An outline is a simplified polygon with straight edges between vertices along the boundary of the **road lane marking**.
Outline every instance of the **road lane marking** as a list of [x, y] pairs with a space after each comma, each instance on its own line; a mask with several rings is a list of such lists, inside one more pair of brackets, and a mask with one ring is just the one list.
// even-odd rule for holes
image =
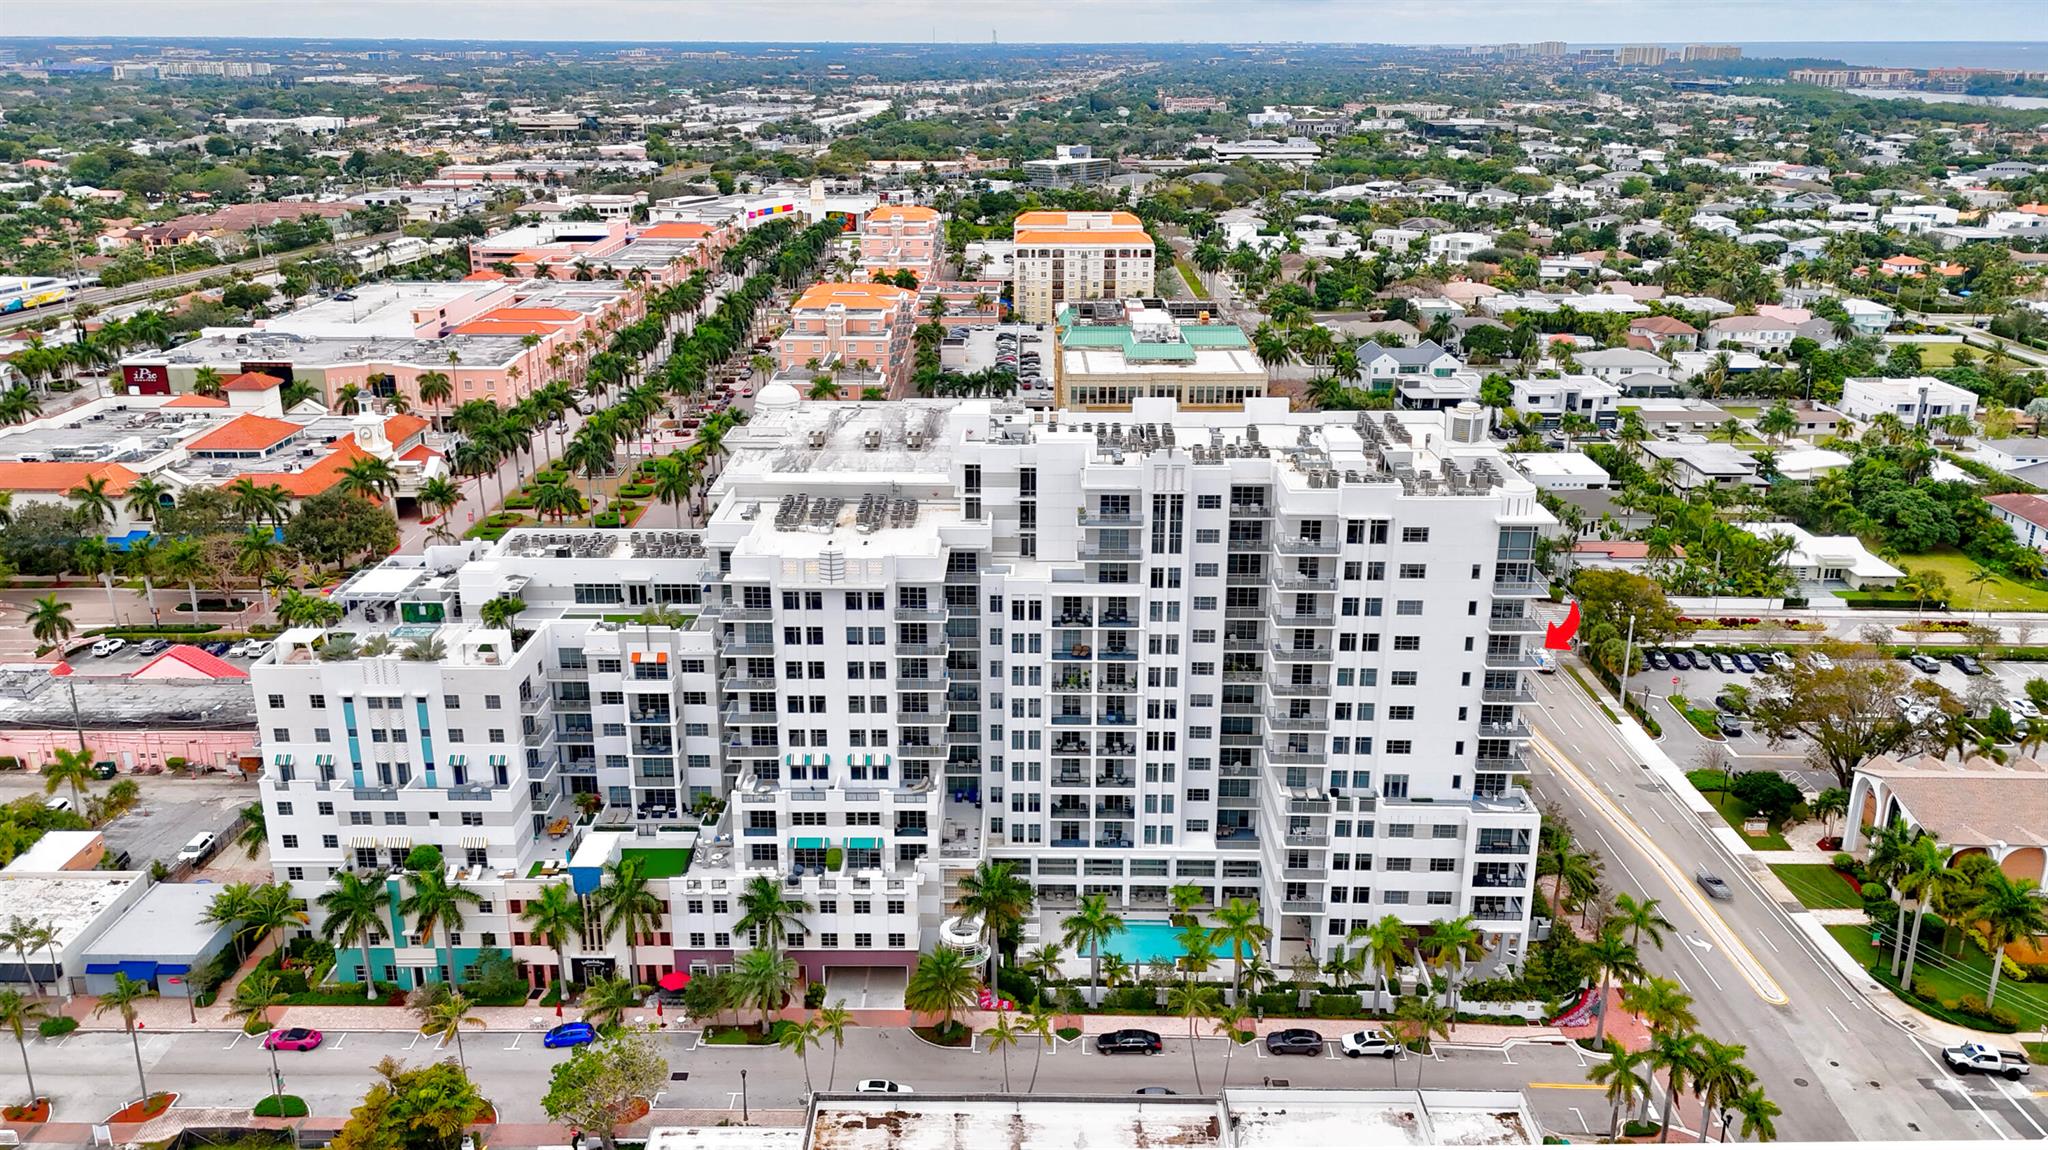
[[1769, 932], [1760, 930], [1756, 934], [1776, 953], [1782, 953], [1770, 937]]
[[1763, 1000], [1773, 1005], [1789, 1005], [1789, 997], [1735, 933], [1727, 921], [1709, 905], [1673, 859], [1662, 851], [1641, 827], [1616, 817], [1607, 798], [1575, 765], [1553, 751], [1547, 738], [1538, 733], [1529, 743], [1567, 785], [1577, 789], [1619, 832], [1632, 839], [1640, 852], [1661, 871], [1676, 894], [1717, 939], [1724, 954]]
[[1694, 957], [1702, 972], [1718, 991], [1726, 989], [1718, 981], [1704, 962], [1695, 951], [1687, 951]]
[[221, 1049], [225, 1050], [232, 1050], [236, 1048], [245, 1035], [238, 1033], [232, 1041], [226, 1046]]
[[1844, 1033], [1851, 1033], [1850, 1029], [1831, 1008], [1823, 1004], [1823, 1009]]
[[1589, 1135], [1593, 1133], [1592, 1129], [1581, 1112], [1578, 1107], [1567, 1107], [1579, 1121], [1582, 1127], [1583, 1131]]

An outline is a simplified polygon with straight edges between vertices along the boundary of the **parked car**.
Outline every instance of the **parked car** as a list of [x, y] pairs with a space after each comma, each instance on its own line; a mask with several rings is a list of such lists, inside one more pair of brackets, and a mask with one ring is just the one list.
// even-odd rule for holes
[[1702, 869], [1695, 872], [1695, 881], [1709, 897], [1719, 900], [1728, 900], [1732, 898], [1732, 890], [1726, 882], [1711, 871]]
[[1771, 665], [1779, 669], [1791, 669], [1794, 665], [1794, 660], [1785, 651], [1777, 651], [1770, 654]]
[[906, 1094], [914, 1093], [912, 1089], [906, 1085], [885, 1079], [867, 1079], [856, 1082], [855, 1093]]
[[139, 655], [146, 657], [156, 655], [167, 649], [170, 645], [167, 640], [159, 639], [151, 639], [143, 641], [137, 645], [136, 649]]
[[2014, 1080], [2030, 1074], [2030, 1064], [2022, 1052], [1996, 1049], [1980, 1043], [1971, 1042], [1943, 1049], [1943, 1060], [1952, 1068], [1960, 1071], [2001, 1075]]
[[244, 646], [244, 657], [252, 660], [260, 658], [270, 652], [274, 645], [272, 641], [266, 640], [250, 640]]
[[1754, 674], [1759, 668], [1749, 655], [1742, 653], [1738, 653], [1731, 656], [1731, 661], [1739, 672], [1746, 674]]
[[1102, 1054], [1157, 1054], [1163, 1050], [1163, 1041], [1157, 1033], [1141, 1029], [1124, 1029], [1102, 1034], [1097, 1039], [1097, 1053]]
[[1967, 676], [1978, 676], [1986, 673], [1985, 669], [1977, 659], [1967, 654], [1957, 654], [1950, 656], [1949, 662]]
[[1646, 661], [1651, 668], [1658, 670], [1666, 670], [1671, 668], [1671, 661], [1662, 651], [1653, 649], [1646, 655]]
[[198, 863], [204, 859], [211, 850], [216, 840], [215, 834], [209, 831], [200, 833], [192, 837], [176, 856], [177, 861]]
[[223, 641], [216, 641], [203, 644], [201, 649], [214, 656], [225, 656], [231, 647], [230, 643]]
[[1730, 716], [1723, 716], [1718, 720], [1717, 727], [1722, 735], [1727, 738], [1738, 738], [1744, 734], [1744, 730], [1739, 721]]
[[548, 1049], [576, 1047], [594, 1042], [597, 1036], [594, 1027], [586, 1022], [576, 1021], [561, 1024], [549, 1030], [543, 1038], [543, 1046]]
[[1938, 674], [1940, 667], [1940, 663], [1932, 657], [1922, 653], [1915, 653], [1909, 657], [1909, 663], [1917, 670], [1926, 674]]
[[1710, 658], [1712, 668], [1723, 673], [1733, 673], [1733, 663], [1725, 654], [1715, 653]]
[[1821, 670], [1832, 670], [1834, 666], [1831, 657], [1824, 653], [1816, 651], [1808, 654], [1808, 661], [1815, 668]]
[[1264, 1041], [1268, 1055], [1296, 1054], [1314, 1056], [1322, 1054], [1325, 1039], [1318, 1031], [1305, 1028], [1290, 1028], [1269, 1033]]
[[2041, 711], [2032, 701], [2024, 697], [2013, 697], [2006, 700], [2006, 709], [2015, 717], [2025, 719], [2034, 719], [2041, 717]]
[[1731, 715], [1744, 713], [1744, 706], [1730, 695], [1723, 694], [1716, 697], [1714, 701], [1717, 709]]
[[322, 1032], [317, 1029], [294, 1027], [281, 1030], [273, 1030], [266, 1035], [262, 1044], [263, 1049], [278, 1051], [309, 1051], [319, 1048], [323, 1038]]
[[1673, 649], [1668, 655], [1672, 668], [1682, 670], [1689, 670], [1694, 668], [1694, 661], [1691, 653], [1681, 649]]
[[233, 643], [227, 653], [227, 657], [238, 658], [246, 658], [249, 653], [248, 649], [252, 641], [246, 640]]
[[96, 658], [107, 658], [124, 649], [127, 645], [127, 641], [120, 638], [104, 638], [93, 644], [91, 651], [92, 656]]
[[1400, 1044], [1389, 1039], [1385, 1033], [1376, 1029], [1366, 1029], [1344, 1036], [1340, 1043], [1340, 1048], [1347, 1057], [1372, 1057], [1393, 1058], [1399, 1056]]

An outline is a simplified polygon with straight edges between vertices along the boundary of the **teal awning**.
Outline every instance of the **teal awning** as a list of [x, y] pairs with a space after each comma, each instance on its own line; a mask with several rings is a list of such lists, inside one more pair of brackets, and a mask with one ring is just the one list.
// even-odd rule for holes
[[797, 837], [790, 840], [790, 845], [796, 849], [826, 849], [829, 845], [828, 840], [822, 837]]
[[882, 843], [876, 838], [849, 838], [845, 844], [848, 849], [880, 849]]

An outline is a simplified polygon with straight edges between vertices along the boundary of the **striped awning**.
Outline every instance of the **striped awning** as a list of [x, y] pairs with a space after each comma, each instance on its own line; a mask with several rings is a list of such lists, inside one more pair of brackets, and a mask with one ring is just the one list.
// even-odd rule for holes
[[379, 842], [374, 836], [364, 835], [358, 835], [351, 838], [351, 846], [358, 849], [365, 848], [375, 849], [379, 846]]
[[829, 845], [829, 840], [822, 837], [792, 837], [790, 841], [790, 846], [795, 849], [826, 849]]
[[879, 850], [881, 846], [881, 839], [868, 837], [866, 838], [849, 838], [845, 844], [848, 849], [874, 849]]
[[335, 762], [334, 756], [330, 754], [320, 754], [315, 757], [315, 765], [324, 766], [332, 766]]
[[292, 754], [279, 754], [274, 757], [274, 765], [283, 766], [288, 766], [293, 765], [294, 760]]
[[504, 755], [493, 754], [487, 757], [490, 766], [503, 766], [508, 765], [508, 758]]
[[409, 849], [413, 846], [413, 841], [410, 835], [386, 836], [384, 846], [395, 848]]
[[487, 849], [489, 845], [489, 840], [483, 836], [469, 835], [461, 838], [461, 846], [465, 849]]
[[448, 757], [447, 763], [452, 767], [466, 766], [468, 761], [467, 755], [461, 754], [453, 754]]

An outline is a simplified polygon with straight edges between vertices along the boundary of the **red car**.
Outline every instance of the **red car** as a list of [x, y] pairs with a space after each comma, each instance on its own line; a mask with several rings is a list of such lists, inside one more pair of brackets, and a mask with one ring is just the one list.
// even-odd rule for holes
[[319, 1030], [307, 1028], [290, 1028], [283, 1030], [274, 1030], [267, 1034], [263, 1042], [263, 1047], [267, 1050], [294, 1051], [310, 1051], [318, 1048], [322, 1042], [323, 1036]]

